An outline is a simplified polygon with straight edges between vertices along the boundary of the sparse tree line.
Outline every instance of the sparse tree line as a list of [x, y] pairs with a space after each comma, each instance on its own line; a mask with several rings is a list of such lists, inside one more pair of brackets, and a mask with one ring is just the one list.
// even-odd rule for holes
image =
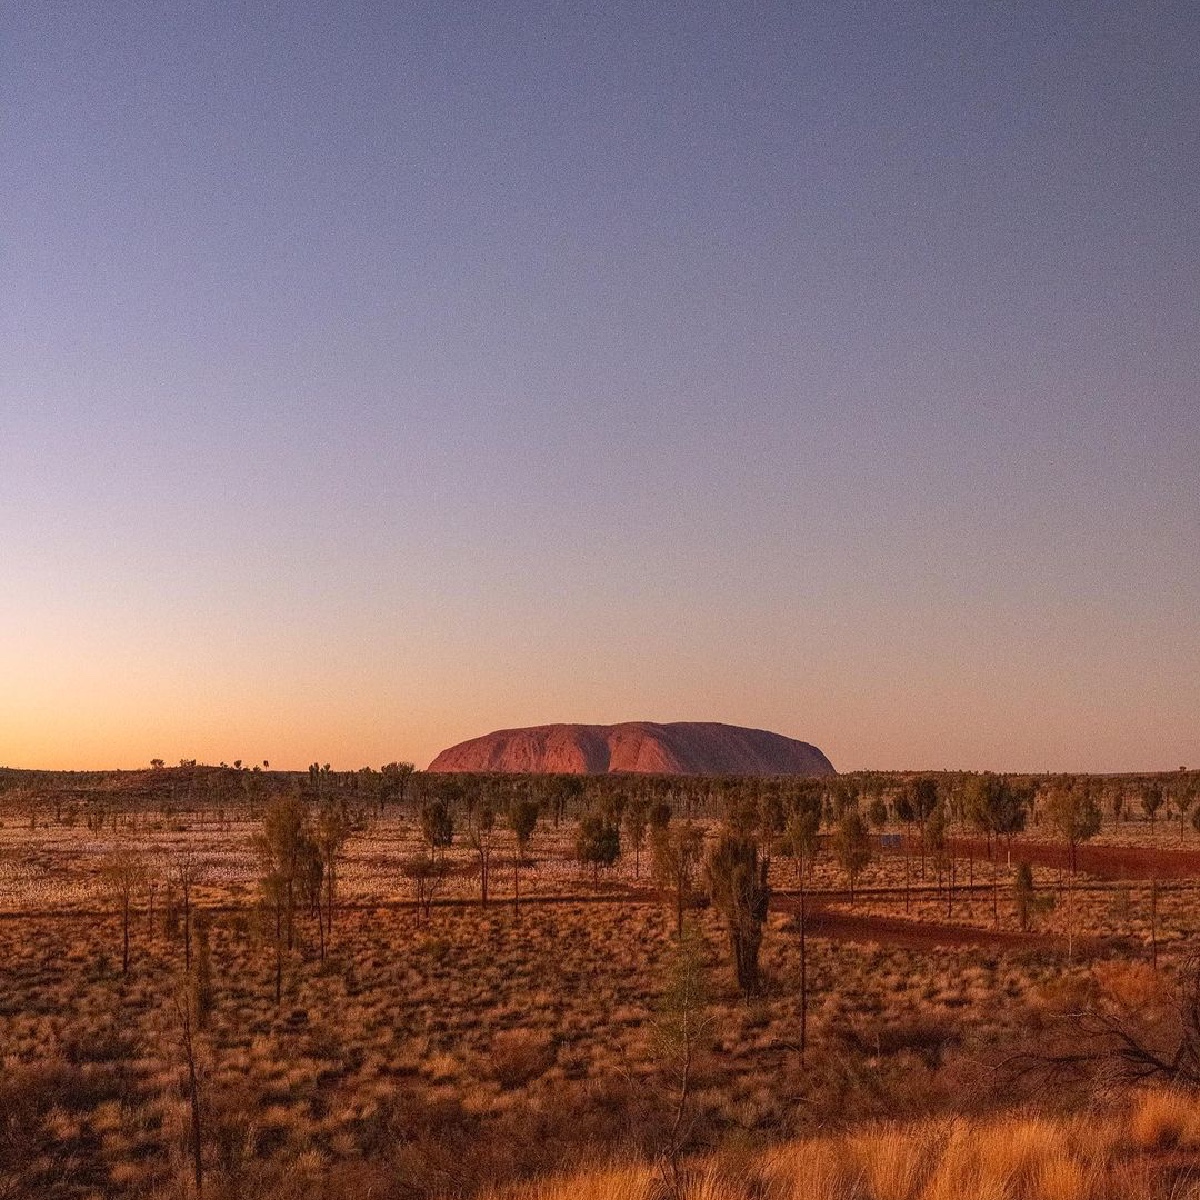
[[[786, 812], [819, 796], [824, 824], [833, 824], [847, 806], [858, 808], [872, 821], [901, 820], [896, 807], [920, 780], [936, 786], [950, 821], [964, 821], [970, 791], [984, 775], [967, 772], [859, 772], [826, 779], [609, 775], [433, 774], [416, 770], [412, 763], [396, 761], [377, 769], [335, 770], [327, 763], [312, 763], [305, 772], [271, 770], [269, 762], [246, 764], [241, 759], [213, 766], [186, 759], [171, 767], [156, 759], [150, 770], [117, 772], [48, 772], [0, 768], [0, 811], [11, 818], [35, 810], [38, 821], [122, 824], [150, 817], [198, 816], [201, 820], [260, 817], [269, 803], [299, 790], [315, 803], [335, 794], [369, 815], [391, 812], [417, 814], [427, 802], [441, 798], [456, 809], [481, 792], [489, 792], [504, 807], [514, 795], [533, 799], [554, 827], [585, 812], [620, 807], [639, 799], [646, 807], [665, 802], [684, 820], [717, 820], [748, 793]], [[1181, 770], [1168, 773], [1106, 776], [1032, 775], [992, 776], [1032, 795], [1034, 823], [1040, 818], [1036, 801], [1062, 790], [1087, 791], [1106, 822], [1177, 820], [1181, 833], [1200, 820], [1200, 771]]]
[[[683, 937], [686, 914], [697, 905], [710, 905], [725, 918], [739, 986], [751, 994], [771, 883], [789, 882], [800, 897], [798, 921], [803, 935], [809, 879], [814, 863], [825, 854], [840, 869], [853, 905], [862, 875], [880, 849], [904, 853], [906, 909], [913, 884], [934, 884], [951, 918], [958, 893], [990, 882], [993, 919], [999, 921], [1001, 847], [1005, 853], [1009, 893], [1021, 928], [1028, 929], [1053, 901], [1038, 894], [1029, 864], [1011, 859], [1016, 836], [1034, 826], [1066, 844], [1073, 874], [1079, 847], [1097, 834], [1106, 820], [1127, 819], [1131, 794], [1148, 821], [1167, 813], [1184, 823], [1200, 821], [1200, 775], [1183, 771], [1169, 777], [1004, 776], [986, 773], [864, 774], [825, 779], [694, 779], [638, 777], [428, 775], [396, 762], [377, 772], [336, 772], [316, 762], [284, 792], [273, 786], [277, 774], [236, 764], [216, 771], [261, 782], [242, 785], [243, 794], [257, 794], [261, 815], [254, 840], [261, 914], [274, 952], [274, 992], [281, 999], [286, 958], [296, 948], [298, 919], [308, 920], [321, 959], [334, 939], [340, 866], [348, 839], [390, 808], [410, 812], [420, 833], [419, 849], [396, 861], [397, 878], [406, 881], [420, 919], [427, 922], [453, 871], [464, 872], [446, 853], [458, 841], [477, 880], [480, 905], [495, 901], [497, 871], [518, 915], [531, 841], [539, 825], [573, 828], [575, 859], [594, 887], [618, 861], [632, 859], [634, 886], [644, 879], [670, 903], [678, 936]], [[157, 902], [167, 930], [180, 932], [187, 968], [191, 968], [194, 930], [193, 895], [200, 873], [194, 861], [173, 864], [160, 879], [132, 851], [122, 850], [106, 860], [101, 876], [120, 918], [122, 972], [129, 971], [136, 899], [143, 895], [150, 925]], [[978, 865], [970, 841], [966, 852], [951, 839], [975, 837], [987, 847]], [[790, 861], [789, 870], [770, 873], [772, 857]], [[879, 835], [890, 827], [903, 830], [884, 846]], [[713, 833], [712, 809], [720, 802], [720, 824]], [[3, 783], [12, 792], [14, 772], [5, 772]]]

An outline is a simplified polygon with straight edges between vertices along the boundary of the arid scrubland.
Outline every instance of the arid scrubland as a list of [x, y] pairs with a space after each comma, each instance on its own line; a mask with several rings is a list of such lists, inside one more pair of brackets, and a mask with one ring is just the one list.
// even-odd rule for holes
[[[1200, 1140], [1200, 1027], [1188, 1015], [1200, 872], [1185, 869], [1200, 843], [1189, 817], [1111, 811], [1112, 781], [1098, 822], [1071, 808], [1094, 783], [1054, 781], [997, 800], [1026, 803], [1021, 830], [986, 828], [987, 785], [937, 778], [934, 810], [914, 812], [915, 779], [721, 783], [453, 780], [413, 775], [389, 795], [329, 772], [293, 777], [226, 772], [216, 793], [204, 773], [158, 770], [123, 788], [103, 777], [81, 781], [10, 779], [0, 801], [0, 1195], [178, 1197], [696, 1196], [852, 1198], [1186, 1196]], [[756, 980], [739, 979], [729, 947], [761, 943]], [[1094, 847], [1137, 847], [1145, 873], [1096, 856]], [[1159, 786], [1188, 797], [1193, 778], [1128, 782], [1134, 799]], [[1056, 860], [1076, 838], [1076, 872]], [[1122, 1055], [1123, 1037], [1146, 1057]]]

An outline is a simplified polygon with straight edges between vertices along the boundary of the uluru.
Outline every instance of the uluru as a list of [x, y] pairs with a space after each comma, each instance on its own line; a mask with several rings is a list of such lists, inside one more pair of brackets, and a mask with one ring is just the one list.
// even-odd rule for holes
[[636, 721], [610, 725], [554, 724], [497, 731], [458, 744], [440, 752], [428, 768], [430, 772], [559, 773], [581, 774], [632, 773], [725, 776], [772, 776], [776, 775], [833, 776], [837, 773], [823, 752], [809, 743], [767, 731], [712, 722], [660, 722]]

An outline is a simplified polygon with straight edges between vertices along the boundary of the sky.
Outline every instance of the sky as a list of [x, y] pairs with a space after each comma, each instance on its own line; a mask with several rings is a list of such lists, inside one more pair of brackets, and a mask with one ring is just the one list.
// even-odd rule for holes
[[0, 764], [52, 768], [143, 766], [153, 757], [355, 768], [405, 758], [423, 766], [444, 746], [498, 728], [557, 721], [716, 720], [771, 729], [818, 744], [839, 768], [1117, 771], [1200, 767], [1200, 8], [1180, 3], [674, 3], [536, 4], [16, 0], [0, 7]]

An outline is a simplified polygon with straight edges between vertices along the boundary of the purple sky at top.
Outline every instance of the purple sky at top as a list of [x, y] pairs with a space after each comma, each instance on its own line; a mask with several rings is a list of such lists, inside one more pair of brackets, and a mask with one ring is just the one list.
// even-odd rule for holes
[[441, 746], [498, 727], [557, 720], [710, 719], [763, 726], [818, 743], [840, 767], [1140, 770], [1200, 764], [1200, 14], [1193, 4], [606, 4], [16, 3], [0, 11], [0, 763], [31, 766], [140, 765], [153, 756], [362, 766], [400, 757], [426, 763]]

